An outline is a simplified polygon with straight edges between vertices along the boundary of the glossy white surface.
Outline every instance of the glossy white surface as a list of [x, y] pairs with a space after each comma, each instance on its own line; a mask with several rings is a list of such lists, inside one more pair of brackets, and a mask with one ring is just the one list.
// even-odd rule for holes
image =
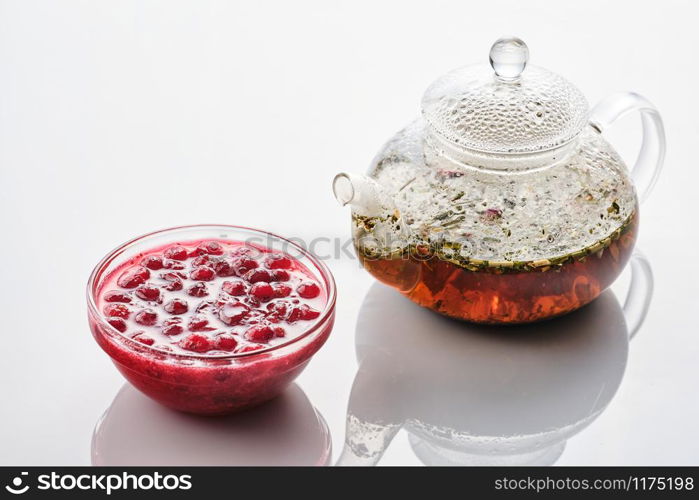
[[[125, 382], [93, 341], [86, 323], [84, 285], [94, 264], [115, 245], [156, 228], [192, 223], [227, 223], [254, 226], [310, 241], [315, 237], [347, 242], [350, 215], [334, 202], [329, 183], [337, 171], [363, 171], [382, 142], [417, 115], [423, 90], [437, 75], [484, 57], [493, 41], [504, 34], [516, 34], [529, 44], [530, 62], [550, 68], [575, 82], [593, 104], [615, 90], [633, 90], [645, 95], [662, 111], [669, 143], [666, 168], [643, 210], [639, 244], [655, 272], [655, 293], [645, 323], [631, 343], [605, 352], [625, 358], [625, 368], [614, 371], [607, 405], [586, 427], [567, 438], [556, 464], [699, 464], [699, 268], [697, 266], [699, 100], [696, 97], [698, 33], [694, 21], [699, 13], [694, 2], [119, 2], [0, 0], [0, 213], [4, 214], [0, 261], [5, 265], [1, 291], [3, 361], [0, 363], [0, 464], [90, 464], [93, 429], [111, 404], [109, 442], [136, 425], [153, 439], [148, 458], [158, 462], [160, 431], [187, 427], [187, 418], [163, 417], [162, 428], [151, 422], [161, 412], [128, 391], [119, 393]], [[297, 381], [309, 404], [297, 388], [286, 395], [290, 417], [267, 419], [282, 435], [299, 424], [295, 416], [313, 415], [313, 406], [329, 425], [335, 461], [344, 447], [345, 418], [358, 365], [355, 354], [356, 324], [365, 325], [371, 318], [357, 318], [367, 293], [430, 323], [438, 320], [373, 284], [371, 278], [348, 256], [328, 260], [339, 286], [337, 326], [327, 344]], [[435, 450], [423, 442], [410, 444], [406, 430], [398, 431], [379, 464], [420, 464], [435, 459]], [[261, 429], [243, 421], [231, 424], [231, 456], [220, 448], [203, 447], [191, 463], [227, 462]], [[622, 120], [608, 136], [630, 163], [635, 157], [640, 127], [636, 117]], [[587, 386], [579, 380], [536, 379], [523, 360], [511, 361], [534, 380], [529, 389], [535, 398]], [[322, 445], [321, 426], [310, 417], [299, 435], [315, 435], [318, 447], [285, 446], [276, 459], [308, 460]], [[529, 409], [528, 418], [548, 429], [560, 424], [572, 406], [548, 399], [557, 414]], [[431, 408], [443, 418], [461, 422], [467, 404]], [[195, 426], [204, 443], [226, 427]], [[322, 256], [332, 254], [333, 244], [318, 239], [314, 249]], [[411, 358], [415, 369], [424, 355], [426, 367], [434, 363], [431, 350]], [[474, 364], [458, 376], [486, 376]], [[112, 448], [110, 458], [128, 463], [130, 456]], [[621, 302], [628, 272], [613, 289]], [[473, 419], [487, 409], [474, 400]], [[481, 345], [489, 357], [499, 353], [488, 343]], [[567, 359], [580, 361], [574, 349], [566, 351]], [[436, 404], [447, 389], [436, 386]], [[254, 456], [264, 461], [264, 442]], [[238, 441], [233, 434], [251, 425]]]

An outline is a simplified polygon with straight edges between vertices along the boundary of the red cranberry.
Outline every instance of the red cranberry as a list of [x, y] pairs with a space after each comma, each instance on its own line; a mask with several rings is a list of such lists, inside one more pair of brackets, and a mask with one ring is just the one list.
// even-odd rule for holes
[[489, 208], [482, 212], [481, 217], [484, 221], [488, 222], [492, 222], [502, 218], [502, 210], [495, 208]]
[[264, 348], [266, 346], [259, 344], [248, 344], [235, 351], [238, 353], [243, 353], [255, 351], [259, 350]]
[[143, 258], [141, 262], [141, 265], [151, 270], [158, 270], [162, 269], [164, 265], [162, 257], [154, 255], [150, 255]]
[[235, 260], [233, 265], [236, 275], [241, 277], [245, 275], [250, 271], [254, 269], [258, 268], [258, 262], [250, 257], [245, 256], [241, 256]]
[[273, 323], [278, 323], [285, 320], [287, 317], [290, 307], [288, 301], [281, 300], [274, 303], [267, 304], [267, 320]]
[[135, 318], [134, 318], [136, 322], [142, 325], [147, 326], [153, 326], [157, 321], [157, 313], [151, 309], [144, 309], [136, 314]]
[[250, 295], [243, 299], [244, 302], [252, 308], [256, 308], [260, 306], [262, 302], [255, 297]]
[[227, 334], [222, 334], [216, 337], [216, 348], [221, 350], [228, 351], [232, 351], [238, 346], [238, 342], [234, 335], [225, 333]]
[[199, 255], [203, 255], [207, 254], [212, 255], [223, 255], [223, 247], [218, 242], [214, 241], [210, 241], [199, 245], [195, 251]]
[[143, 285], [136, 289], [135, 294], [143, 300], [148, 301], [160, 301], [160, 290], [152, 285]]
[[226, 281], [222, 283], [221, 289], [228, 294], [234, 296], [238, 296], [246, 294], [246, 286], [244, 282], [240, 281]]
[[265, 264], [267, 268], [272, 269], [289, 269], [292, 263], [289, 257], [281, 254], [275, 254], [270, 256], [265, 259]]
[[199, 282], [189, 287], [187, 290], [188, 295], [196, 297], [203, 297], [208, 295], [208, 289], [204, 283]]
[[315, 283], [306, 281], [302, 283], [298, 286], [296, 290], [299, 295], [303, 298], [308, 299], [316, 298], [320, 294], [320, 290], [319, 286]]
[[292, 288], [285, 284], [278, 283], [274, 283], [272, 286], [274, 290], [274, 294], [276, 298], [282, 298], [287, 297], [292, 293]]
[[195, 309], [195, 313], [200, 313], [204, 311], [206, 311], [212, 308], [214, 303], [210, 301], [201, 301], [203, 302], [199, 303]]
[[284, 337], [286, 334], [285, 329], [280, 326], [276, 326], [272, 328], [276, 337]]
[[258, 282], [253, 285], [250, 290], [250, 294], [256, 298], [263, 302], [267, 302], [275, 297], [275, 292], [271, 285], [267, 283], [263, 282]]
[[268, 325], [261, 324], [259, 325], [255, 325], [247, 329], [244, 335], [246, 339], [254, 342], [261, 343], [259, 342], [265, 343], [270, 341], [275, 335], [275, 333], [272, 328]]
[[165, 311], [171, 314], [177, 315], [186, 313], [188, 310], [188, 306], [187, 302], [181, 299], [175, 298], [166, 303], [164, 307]]
[[190, 334], [179, 343], [180, 347], [186, 350], [201, 353], [207, 352], [213, 348], [213, 342], [207, 336], [200, 334]]
[[251, 245], [243, 244], [231, 250], [230, 253], [233, 256], [250, 256], [256, 252], [260, 252], [256, 248]]
[[200, 255], [193, 259], [191, 263], [192, 267], [197, 267], [206, 265], [210, 263], [210, 259], [208, 255]]
[[180, 245], [174, 245], [165, 250], [164, 254], [166, 258], [179, 261], [183, 261], [188, 258], [187, 249]]
[[167, 325], [169, 326], [164, 326], [162, 329], [162, 333], [166, 335], [172, 336], [173, 335], [177, 335], [183, 332], [183, 327], [180, 325]]
[[182, 270], [186, 268], [185, 264], [179, 261], [175, 260], [166, 260], [164, 263], [164, 268], [172, 270]]
[[114, 290], [107, 292], [104, 296], [104, 300], [111, 303], [115, 302], [122, 303], [131, 303], [131, 297], [126, 293], [119, 291]]
[[191, 331], [200, 331], [206, 329], [208, 325], [209, 321], [205, 316], [200, 314], [196, 314], [191, 317], [188, 324], [188, 329]]
[[132, 336], [132, 339], [140, 343], [145, 345], [150, 346], [154, 345], [155, 341], [153, 338], [147, 335], [143, 332], [138, 332]]
[[135, 266], [123, 272], [116, 282], [121, 288], [135, 288], [148, 280], [150, 276], [150, 272], [145, 268], [141, 266]]
[[223, 258], [225, 259], [220, 259], [214, 262], [213, 267], [218, 276], [222, 277], [226, 277], [233, 276], [235, 273], [233, 263], [231, 259], [227, 259]]
[[303, 305], [301, 306], [302, 314], [302, 319], [307, 320], [312, 320], [318, 318], [320, 314], [320, 312], [307, 305]]
[[219, 317], [226, 325], [233, 325], [237, 324], [249, 313], [250, 309], [248, 306], [241, 302], [237, 301], [233, 301], [225, 304], [219, 310]]
[[285, 270], [281, 269], [276, 269], [272, 271], [272, 280], [276, 282], [282, 282], [287, 281], [291, 278], [290, 277], [289, 273]]
[[245, 274], [245, 278], [248, 282], [253, 283], [262, 282], [266, 282], [268, 283], [272, 281], [272, 275], [268, 270], [264, 269], [254, 269]]
[[110, 325], [119, 331], [123, 333], [127, 330], [127, 325], [123, 318], [117, 317], [112, 317], [107, 320]]
[[290, 312], [287, 320], [290, 324], [298, 320], [311, 320], [317, 318], [320, 314], [319, 312], [305, 304], [294, 307]]
[[194, 269], [190, 274], [190, 279], [198, 281], [210, 281], [214, 278], [215, 274], [214, 270], [210, 267], [206, 266], [202, 266]]
[[266, 309], [271, 312], [278, 311], [286, 311], [289, 305], [288, 301], [284, 300], [281, 300], [274, 302], [266, 305]]
[[185, 272], [175, 270], [168, 273], [166, 274], [169, 276], [173, 276], [178, 278], [181, 280], [186, 280], [188, 276], [187, 275]]
[[167, 291], [178, 291], [183, 289], [183, 284], [181, 278], [177, 274], [173, 272], [165, 273], [160, 276], [160, 277], [168, 282], [164, 287]]
[[280, 323], [284, 321], [284, 317], [282, 314], [275, 312], [271, 312], [270, 314], [269, 312], [265, 318], [268, 322], [273, 323]]
[[175, 335], [179, 334], [183, 332], [183, 328], [180, 323], [182, 318], [176, 317], [172, 318], [166, 319], [163, 323], [162, 333], [166, 335]]
[[301, 319], [302, 314], [298, 307], [293, 307], [290, 311], [287, 317], [287, 321], [290, 323], [293, 323]]
[[130, 312], [129, 308], [122, 304], [117, 303], [115, 304], [109, 304], [104, 307], [103, 311], [106, 316], [113, 317], [117, 317], [126, 319], [130, 316]]

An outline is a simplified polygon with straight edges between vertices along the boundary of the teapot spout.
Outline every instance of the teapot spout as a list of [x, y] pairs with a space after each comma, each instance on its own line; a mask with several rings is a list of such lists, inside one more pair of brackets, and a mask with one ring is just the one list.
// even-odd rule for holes
[[344, 173], [340, 173], [333, 179], [333, 190], [335, 197], [342, 206], [350, 205], [353, 211], [359, 215], [368, 216], [379, 216], [388, 212], [392, 212], [396, 209], [394, 203], [377, 182], [367, 176]]

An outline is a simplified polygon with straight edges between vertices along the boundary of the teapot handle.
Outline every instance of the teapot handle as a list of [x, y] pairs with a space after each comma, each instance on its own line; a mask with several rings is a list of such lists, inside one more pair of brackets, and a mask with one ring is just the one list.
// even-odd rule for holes
[[642, 124], [643, 136], [640, 152], [631, 172], [641, 202], [645, 201], [657, 180], [663, 165], [666, 149], [666, 143], [663, 122], [657, 109], [645, 98], [635, 93], [629, 92], [619, 92], [611, 95], [599, 102], [593, 109], [590, 116], [590, 124], [601, 133], [609, 127], [620, 118], [633, 111], [640, 111]]
[[643, 324], [647, 314], [653, 294], [654, 282], [653, 274], [649, 261], [639, 250], [635, 250], [630, 260], [632, 272], [630, 285], [623, 306], [623, 310], [626, 321], [629, 334], [629, 339], [632, 339], [640, 329]]

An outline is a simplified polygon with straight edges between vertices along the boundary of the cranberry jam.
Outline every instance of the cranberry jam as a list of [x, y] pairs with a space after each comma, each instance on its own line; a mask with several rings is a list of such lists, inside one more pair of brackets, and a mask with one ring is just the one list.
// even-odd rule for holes
[[287, 253], [256, 244], [217, 238], [175, 241], [141, 251], [105, 272], [98, 283], [91, 282], [95, 311], [91, 311], [90, 322], [94, 336], [129, 381], [144, 393], [170, 407], [201, 414], [225, 414], [253, 406], [278, 394], [303, 368], [308, 360], [326, 340], [332, 326], [334, 310], [334, 285], [326, 268], [308, 255], [306, 261], [319, 266], [319, 278], [300, 260]]
[[309, 321], [317, 319], [326, 301], [326, 297], [308, 269], [290, 256], [236, 242], [206, 240], [173, 245], [152, 250], [142, 257], [126, 262], [109, 277], [97, 298], [100, 309], [110, 325], [135, 341], [170, 352], [219, 354], [249, 352], [280, 344], [301, 334], [307, 329]]

